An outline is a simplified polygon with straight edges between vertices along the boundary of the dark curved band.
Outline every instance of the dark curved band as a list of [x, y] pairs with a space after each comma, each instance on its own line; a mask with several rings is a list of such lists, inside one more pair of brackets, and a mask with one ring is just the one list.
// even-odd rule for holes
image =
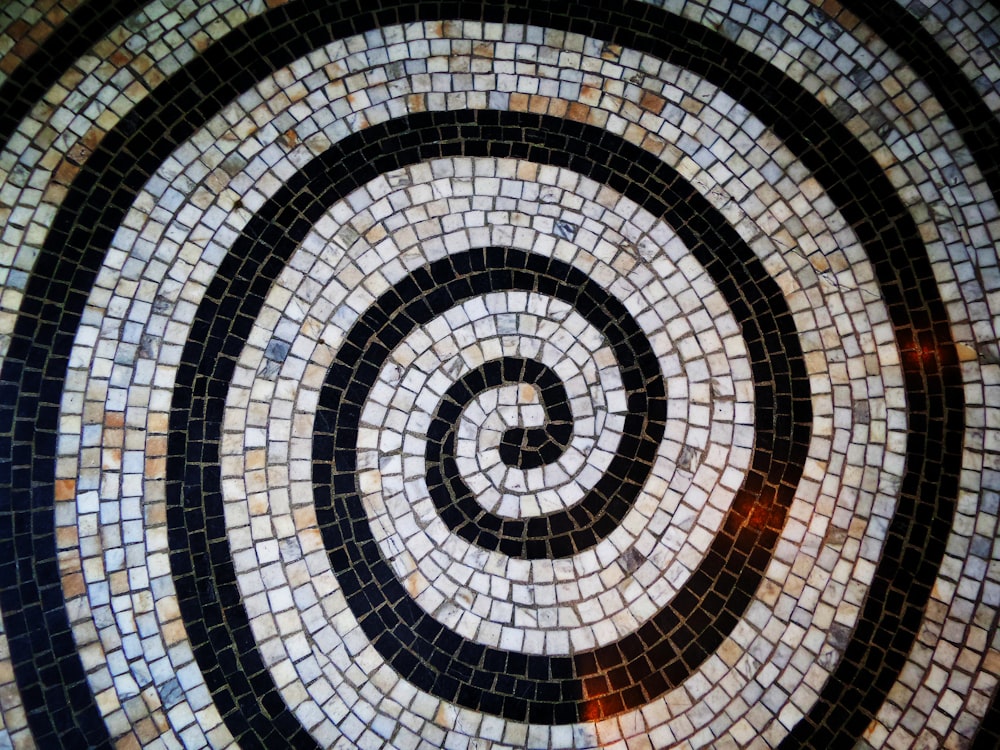
[[[651, 403], [650, 411], [665, 420], [664, 387], [659, 367], [642, 331], [620, 303], [579, 270], [556, 259], [507, 248], [486, 248], [452, 255], [418, 269], [379, 298], [358, 319], [337, 351], [319, 398], [313, 438], [313, 481], [317, 516], [334, 572], [355, 617], [378, 652], [403, 678], [443, 700], [517, 721], [547, 724], [603, 718], [643, 705], [680, 682], [718, 647], [714, 637], [729, 632], [747, 605], [771, 556], [800, 471], [789, 460], [789, 448], [804, 456], [811, 419], [808, 399], [792, 401], [793, 382], [808, 382], [795, 336], [777, 333], [784, 350], [765, 345], [753, 360], [757, 393], [758, 440], [751, 467], [706, 561], [676, 597], [636, 632], [606, 646], [569, 657], [526, 655], [468, 641], [423, 611], [396, 577], [373, 536], [359, 488], [357, 461], [359, 419], [376, 377], [392, 351], [411, 330], [478, 294], [511, 291], [532, 291], [567, 301], [605, 334], [623, 372], [623, 381], [637, 388], [627, 397], [636, 412]], [[607, 473], [599, 483], [614, 488], [634, 484], [636, 495], [649, 472], [658, 441], [647, 455], [629, 454], [628, 474]], [[738, 308], [737, 318], [747, 328], [775, 325], [769, 307], [748, 320]], [[786, 434], [773, 428], [772, 408], [794, 416]], [[544, 528], [537, 541], [548, 558], [559, 552]], [[770, 307], [788, 313], [779, 294], [769, 297]], [[723, 588], [703, 568], [717, 565]], [[757, 282], [765, 289], [776, 283], [764, 273]], [[725, 266], [716, 258], [709, 272], [721, 274]], [[679, 207], [670, 207], [666, 215], [680, 222]], [[625, 430], [622, 445], [639, 445]], [[644, 362], [649, 374], [638, 377], [637, 362]], [[688, 191], [694, 207], [707, 205]], [[764, 367], [770, 368], [768, 380], [760, 382]], [[704, 244], [698, 242], [699, 254], [708, 258]], [[730, 250], [713, 248], [726, 260]], [[449, 417], [457, 418], [457, 405], [451, 405]], [[407, 118], [415, 131], [419, 118]], [[441, 438], [446, 440], [448, 428], [441, 425]], [[760, 261], [745, 259], [751, 270]], [[489, 120], [489, 113], [469, 113]]]
[[[628, 408], [619, 444], [603, 477], [573, 507], [526, 519], [505, 519], [483, 508], [463, 481], [453, 457], [455, 448], [454, 429], [459, 411], [452, 397], [442, 402], [429, 429], [426, 456], [428, 489], [442, 519], [453, 532], [475, 545], [521, 559], [557, 559], [571, 556], [593, 547], [618, 527], [633, 505], [651, 469], [666, 425], [666, 394], [659, 363], [641, 329], [622, 304], [596, 284], [581, 277], [579, 289], [548, 283], [562, 298], [580, 306], [587, 321], [604, 334], [619, 362]], [[508, 450], [510, 458], [562, 453], [571, 435], [572, 423], [563, 390], [564, 414], [546, 431], [509, 430], [503, 439], [513, 442]], [[520, 445], [533, 434], [539, 436], [539, 447], [527, 453]], [[334, 364], [335, 377], [351, 377]], [[452, 388], [469, 391], [463, 379]], [[541, 366], [524, 359], [527, 371]], [[482, 279], [483, 289], [490, 288], [491, 278]], [[542, 291], [540, 287], [526, 287], [525, 291]], [[430, 294], [434, 289], [421, 289], [422, 294]], [[553, 440], [546, 436], [556, 430]]]
[[[540, 24], [587, 34], [652, 54], [707, 77], [776, 131], [816, 175], [860, 237], [885, 297], [903, 362], [910, 426], [900, 503], [856, 631], [814, 710], [797, 727], [787, 746], [849, 744], [862, 733], [904, 664], [943, 554], [956, 496], [961, 459], [964, 395], [947, 318], [920, 235], [891, 184], [870, 154], [809, 92], [716, 32], [648, 5], [597, 2], [576, 6], [535, 0], [519, 5], [384, 3], [378, 11], [351, 3], [295, 3], [274, 9], [234, 31], [154, 91], [108, 135], [80, 171], [54, 221], [27, 290], [2, 373], [0, 486], [11, 489], [0, 514], [0, 599], [18, 687], [36, 743], [50, 747], [108, 746], [109, 740], [76, 651], [62, 602], [53, 519], [57, 413], [74, 333], [103, 256], [135, 193], [171, 150], [227, 102], [271, 71], [334, 39], [387, 24], [441, 18], [441, 13], [490, 21]], [[183, 388], [174, 405], [192, 421], [175, 426], [198, 441], [188, 460], [187, 435], [171, 434], [170, 537], [175, 579], [192, 645], [220, 713], [243, 747], [309, 746], [309, 738], [288, 713], [255, 652], [227, 555], [222, 519], [214, 500], [219, 485], [210, 467], [221, 414], [218, 407], [223, 381], [210, 369], [197, 386]], [[278, 231], [258, 228], [261, 255], [248, 265], [241, 259], [226, 263], [213, 290], [263, 293], [282, 262], [281, 251], [271, 252], [286, 231], [291, 242], [307, 214], [281, 213]], [[928, 81], [949, 112], [979, 99], [956, 65], [936, 47], [925, 54], [936, 74]], [[480, 146], [481, 152], [533, 155], [562, 164], [587, 162], [591, 147], [571, 128], [551, 154], [523, 132], [515, 145]], [[193, 338], [215, 331], [210, 346], [223, 346], [219, 372], [236, 347], [227, 336], [246, 327], [225, 305], [215, 311], [228, 319], [220, 329], [200, 317]], [[644, 191], [645, 170], [622, 163], [613, 169], [598, 163], [592, 176], [628, 194], [628, 183]], [[442, 123], [440, 153], [474, 153], [457, 142], [459, 125], [454, 120]], [[350, 171], [371, 175], [370, 165], [348, 160], [348, 166], [328, 178], [352, 183]], [[384, 148], [420, 149], [393, 127]], [[980, 163], [997, 137], [969, 147]], [[264, 284], [236, 274], [261, 270]], [[995, 161], [982, 163], [989, 179], [995, 176]], [[193, 377], [198, 368], [186, 360], [181, 370]]]
[[[427, 487], [440, 516], [453, 532], [472, 543], [510, 555], [521, 550], [511, 545], [504, 547], [496, 535], [502, 532], [505, 519], [484, 509], [463, 480], [457, 462], [458, 425], [461, 414], [474, 399], [488, 389], [504, 385], [529, 384], [536, 387], [545, 417], [541, 427], [510, 427], [503, 432], [498, 448], [499, 457], [506, 465], [526, 470], [554, 463], [567, 450], [573, 435], [573, 417], [562, 381], [549, 367], [535, 360], [506, 356], [486, 363], [460, 378], [449, 388], [436, 410], [428, 429], [425, 454]], [[494, 535], [483, 544], [476, 540], [481, 534]], [[544, 545], [545, 535], [538, 534]], [[526, 530], [520, 527], [521, 538]]]

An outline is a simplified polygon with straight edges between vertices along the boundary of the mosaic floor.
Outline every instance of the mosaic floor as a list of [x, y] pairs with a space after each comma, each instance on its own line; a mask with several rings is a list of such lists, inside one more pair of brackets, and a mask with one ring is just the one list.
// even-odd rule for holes
[[405, 0], [8, 0], [0, 8], [0, 748], [393, 748], [425, 750], [739, 748], [1000, 748], [1000, 346], [1000, 11], [982, 0], [784, 0], [413, 2]]

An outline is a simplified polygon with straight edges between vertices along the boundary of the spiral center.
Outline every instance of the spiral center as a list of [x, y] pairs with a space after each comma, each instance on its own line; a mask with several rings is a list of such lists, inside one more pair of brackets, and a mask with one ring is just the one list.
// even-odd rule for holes
[[573, 420], [565, 388], [557, 376], [546, 366], [531, 360], [522, 360], [507, 358], [493, 368], [507, 383], [509, 375], [514, 375], [513, 383], [535, 386], [531, 390], [540, 403], [543, 416], [541, 425], [536, 427], [524, 425], [513, 426], [504, 431], [498, 447], [500, 458], [507, 466], [525, 470], [539, 467], [556, 462], [568, 447], [573, 435]]

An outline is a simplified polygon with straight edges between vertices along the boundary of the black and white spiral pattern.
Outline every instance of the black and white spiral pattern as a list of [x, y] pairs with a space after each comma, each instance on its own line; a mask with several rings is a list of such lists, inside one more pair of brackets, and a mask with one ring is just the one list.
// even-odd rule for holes
[[884, 747], [990, 746], [996, 741], [998, 417], [998, 22], [992, 6], [736, 3], [724, 14], [703, 3], [469, 5], [201, 1], [189, 4], [16, 4], [0, 16], [0, 119], [2, 428], [0, 746], [459, 748]]

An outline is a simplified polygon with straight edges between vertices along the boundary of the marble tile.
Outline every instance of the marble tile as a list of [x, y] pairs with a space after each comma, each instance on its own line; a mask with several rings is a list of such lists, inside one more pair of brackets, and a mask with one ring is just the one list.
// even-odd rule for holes
[[784, 747], [834, 743], [893, 748], [962, 746], [997, 741], [997, 411], [998, 82], [996, 9], [987, 4], [894, 3], [877, 13], [856, 2], [635, 3], [609, 19], [601, 8], [514, 7], [506, 17], [487, 5], [467, 19], [439, 18], [440, 9], [411, 2], [377, 16], [335, 5], [317, 10], [296, 1], [148, 3], [134, 16], [64, 0], [16, 1], [0, 10], [0, 88], [11, 105], [0, 116], [0, 339], [7, 425], [0, 642], [0, 742], [15, 747], [339, 747], [406, 748]]

